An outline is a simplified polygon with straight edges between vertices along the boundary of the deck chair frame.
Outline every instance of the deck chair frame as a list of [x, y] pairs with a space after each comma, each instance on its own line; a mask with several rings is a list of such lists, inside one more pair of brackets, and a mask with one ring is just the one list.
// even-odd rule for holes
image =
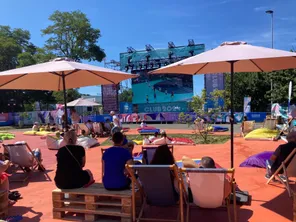
[[[178, 169], [176, 165], [145, 165], [138, 166], [132, 165], [126, 165], [126, 168], [132, 179], [132, 200], [133, 204], [132, 213], [133, 222], [138, 222], [143, 220], [154, 221], [178, 222], [184, 222], [184, 208], [183, 210], [184, 202], [184, 192], [182, 184], [179, 175]], [[141, 167], [147, 167], [151, 168], [156, 167], [169, 167], [169, 168], [178, 182], [180, 200], [179, 198], [179, 210], [178, 215], [176, 220], [170, 219], [147, 218], [142, 218], [144, 212], [145, 206], [149, 204], [147, 204], [143, 186], [140, 184], [136, 177], [134, 173], [135, 169]], [[136, 211], [136, 186], [143, 198], [142, 200], [143, 200], [139, 213], [138, 217], [137, 218]]]
[[[254, 130], [255, 126], [255, 121], [245, 121], [241, 124], [243, 124], [242, 135], [243, 137], [247, 134], [253, 130]], [[245, 125], [246, 125], [249, 124], [249, 126], [247, 129]]]
[[275, 130], [276, 129], [277, 119], [271, 118], [266, 118], [263, 123], [263, 128], [267, 128], [271, 130]]
[[[236, 183], [234, 177], [235, 170], [234, 168], [230, 169], [220, 169], [214, 168], [216, 169], [196, 168], [180, 168], [179, 170], [180, 174], [178, 175], [187, 174], [188, 172], [195, 173], [218, 173], [229, 174], [231, 175], [230, 180], [231, 185], [232, 185], [233, 203], [233, 211], [234, 222], [237, 222], [237, 216], [236, 197], [236, 192], [235, 194], [236, 188]], [[231, 193], [225, 200], [225, 205], [227, 209], [228, 218], [229, 222], [231, 222], [230, 201]], [[190, 216], [190, 207], [196, 206], [193, 202], [193, 204], [186, 203], [186, 222], [189, 222]], [[182, 186], [185, 191], [186, 189], [185, 183], [182, 176], [180, 176]], [[223, 207], [224, 205], [220, 206]]]
[[80, 131], [80, 135], [83, 129], [84, 131], [85, 129], [86, 135], [88, 135], [90, 134], [90, 130], [89, 129], [86, 125], [85, 123], [78, 123], [78, 127]]
[[[161, 145], [143, 145], [141, 149], [141, 151], [143, 155], [142, 163], [148, 165], [150, 164], [148, 162], [145, 155], [144, 154], [145, 150], [150, 149], [154, 149], [156, 150], [159, 146], [163, 146]], [[173, 145], [169, 145], [167, 144], [168, 147], [172, 153], [173, 155], [174, 151], [174, 147]]]
[[[275, 178], [276, 178], [284, 185], [288, 192], [289, 197], [292, 197], [293, 192], [292, 191], [289, 182], [289, 175], [287, 175], [287, 169], [289, 166], [289, 164], [286, 168], [286, 164], [291, 160], [292, 162], [293, 158], [296, 158], [295, 153], [296, 155], [296, 148], [294, 148], [294, 149], [280, 166], [275, 172], [269, 179], [266, 184], [270, 184], [271, 181]], [[279, 178], [279, 173], [282, 169], [284, 173], [283, 174], [286, 178], [286, 180], [283, 180], [280, 176]], [[291, 162], [290, 163], [291, 165]]]
[[[44, 173], [49, 178], [50, 178], [46, 172], [46, 170], [42, 163], [36, 157], [33, 152], [30, 146], [25, 142], [26, 143], [18, 144], [2, 144], [3, 148], [4, 148], [4, 152], [8, 153], [9, 156], [9, 147], [14, 146], [24, 145], [31, 154], [34, 159], [35, 160], [37, 164], [34, 164], [36, 165], [30, 167], [30, 170], [34, 171], [35, 170], [39, 167], [41, 168]], [[13, 182], [13, 181], [17, 182], [18, 181], [24, 182], [29, 178], [29, 174], [25, 169], [25, 168], [19, 165], [12, 163], [15, 167], [15, 171], [14, 169], [13, 174], [17, 174], [18, 169], [19, 169], [25, 173], [26, 175], [24, 179], [22, 180], [9, 180]]]

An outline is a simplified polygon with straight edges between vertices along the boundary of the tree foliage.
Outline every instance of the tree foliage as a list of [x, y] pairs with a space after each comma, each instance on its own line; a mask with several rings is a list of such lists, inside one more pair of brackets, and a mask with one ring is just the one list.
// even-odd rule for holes
[[[79, 89], [70, 89], [66, 91], [67, 93], [67, 101], [66, 101], [67, 103], [77, 99], [81, 97], [81, 95], [78, 90]], [[64, 96], [63, 91], [55, 91], [54, 93], [53, 91], [53, 96], [55, 99], [56, 103], [63, 104], [64, 102]]]
[[53, 24], [42, 30], [43, 35], [47, 35], [50, 36], [46, 42], [45, 47], [47, 49], [55, 54], [60, 57], [66, 57], [74, 59], [75, 61], [79, 61], [84, 59], [89, 60], [101, 61], [106, 56], [103, 49], [96, 43], [101, 36], [99, 29], [92, 28], [89, 20], [84, 13], [80, 12], [81, 11], [65, 12], [56, 11], [48, 18]]
[[119, 102], [132, 102], [132, 89], [126, 89], [124, 90], [120, 93], [118, 99], [119, 97]]

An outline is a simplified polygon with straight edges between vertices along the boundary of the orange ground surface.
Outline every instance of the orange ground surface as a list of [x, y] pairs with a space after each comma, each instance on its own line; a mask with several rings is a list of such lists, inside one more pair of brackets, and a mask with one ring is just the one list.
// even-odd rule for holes
[[[235, 137], [235, 166], [236, 168], [235, 177], [240, 189], [248, 191], [252, 196], [252, 201], [251, 206], [244, 206], [238, 209], [238, 217], [239, 221], [254, 221], [258, 222], [273, 221], [282, 222], [287, 221], [291, 221], [293, 217], [292, 208], [292, 201], [288, 196], [287, 192], [280, 184], [270, 185], [266, 185], [266, 179], [264, 178], [265, 170], [256, 168], [242, 168], [238, 167], [241, 162], [251, 155], [267, 150], [272, 151], [283, 142], [263, 141], [245, 141], [243, 138]], [[33, 173], [27, 183], [21, 183], [15, 182], [11, 183], [11, 189], [17, 189], [24, 197], [8, 210], [10, 215], [23, 215], [23, 221], [59, 221], [52, 219], [52, 207], [51, 192], [55, 187], [53, 180], [55, 172], [56, 163], [55, 156], [56, 151], [48, 150], [45, 144], [45, 140], [37, 136], [23, 136], [19, 131], [16, 135], [16, 141], [27, 141], [32, 148], [40, 148], [43, 154], [44, 164], [52, 181], [46, 181], [44, 175], [40, 173]], [[206, 155], [213, 157], [217, 163], [226, 168], [230, 166], [230, 144], [228, 143], [217, 145], [176, 146], [174, 152], [176, 160], [180, 160], [184, 154], [192, 158], [199, 158]], [[221, 209], [213, 210], [203, 210], [196, 208], [191, 212], [191, 221], [228, 221], [226, 210]], [[86, 168], [91, 170], [95, 177], [96, 181], [101, 181], [101, 155], [100, 146], [87, 150], [86, 155], [87, 161]], [[188, 133], [193, 132], [190, 130], [167, 130], [168, 133]], [[140, 152], [140, 146], [136, 146], [135, 152]], [[171, 216], [172, 210], [168, 209], [167, 215]], [[157, 215], [160, 212], [150, 213]], [[11, 140], [10, 143], [15, 142]]]

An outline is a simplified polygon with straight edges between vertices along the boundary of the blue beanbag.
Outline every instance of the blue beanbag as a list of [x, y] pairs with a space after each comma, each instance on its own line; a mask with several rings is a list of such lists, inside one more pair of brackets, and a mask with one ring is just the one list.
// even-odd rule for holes
[[160, 129], [148, 129], [150, 130], [146, 129], [146, 131], [144, 128], [143, 130], [139, 130], [140, 135], [141, 134], [145, 134], [152, 133], [153, 134], [157, 132], [158, 133], [160, 133]]
[[224, 132], [230, 130], [226, 127], [214, 126], [213, 129], [214, 132]]

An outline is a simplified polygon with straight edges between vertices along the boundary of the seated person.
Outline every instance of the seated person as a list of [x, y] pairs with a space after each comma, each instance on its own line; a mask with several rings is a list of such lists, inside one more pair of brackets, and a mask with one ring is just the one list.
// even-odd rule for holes
[[131, 154], [132, 156], [134, 147], [134, 142], [130, 140], [128, 140], [125, 134], [123, 134], [124, 138], [123, 142], [122, 147], [127, 149]]
[[57, 129], [58, 131], [58, 129], [55, 123], [54, 122], [52, 126], [50, 126], [50, 131], [55, 132]]
[[[40, 162], [41, 164], [42, 162], [42, 157], [41, 150], [38, 148], [32, 150], [33, 153], [36, 158], [35, 160], [35, 158], [32, 155], [32, 153], [28, 151], [26, 146], [20, 146], [18, 151], [18, 155], [19, 155], [22, 157], [20, 161], [18, 161], [18, 164], [24, 167], [27, 172], [31, 171], [30, 167], [35, 166], [38, 164], [36, 160], [36, 159]], [[39, 171], [43, 171], [44, 170], [43, 168], [39, 166], [38, 169]], [[24, 142], [17, 142], [14, 144], [24, 144]]]
[[87, 135], [86, 136], [86, 131], [85, 130], [81, 130], [81, 137], [86, 137]]
[[49, 122], [45, 127], [45, 131], [51, 131], [50, 124]]
[[39, 123], [37, 122], [35, 122], [32, 128], [32, 131], [39, 131]]
[[[287, 139], [288, 143], [280, 145], [275, 151], [269, 160], [266, 161], [267, 171], [265, 177], [267, 179], [269, 179], [276, 171], [290, 154], [296, 147], [296, 132], [294, 131], [295, 132], [291, 132], [287, 135]], [[278, 172], [281, 174], [284, 172], [282, 171]], [[287, 164], [288, 167], [289, 163], [289, 161]]]
[[102, 125], [104, 125], [103, 128], [104, 126], [104, 131], [108, 133], [110, 133], [112, 128], [111, 124], [110, 119], [107, 119], [105, 123]]
[[167, 145], [160, 145], [156, 150], [150, 163], [152, 165], [172, 165], [176, 162], [172, 153]]
[[145, 121], [142, 121], [140, 125], [141, 128], [143, 128], [147, 127], [147, 125]]
[[[202, 158], [199, 165], [197, 165], [194, 161], [189, 158], [183, 158], [183, 163], [184, 167], [189, 168], [193, 168], [197, 167], [202, 168], [216, 168], [214, 160], [210, 157], [204, 156], [206, 157], [202, 157]], [[232, 185], [228, 179], [226, 178], [225, 177], [224, 184], [224, 198], [227, 198], [230, 194], [232, 191]]]
[[85, 150], [82, 146], [76, 145], [77, 138], [75, 130], [71, 130], [66, 132], [64, 136], [64, 140], [66, 144], [65, 146], [61, 147], [56, 155], [57, 159], [57, 166], [55, 178], [54, 178], [56, 186], [61, 189], [72, 189], [86, 187], [94, 182], [92, 174], [90, 170], [83, 170], [86, 161]]
[[124, 140], [124, 136], [121, 132], [117, 132], [112, 135], [112, 139], [114, 144], [114, 146], [107, 149], [104, 153], [102, 158], [103, 174], [103, 181], [104, 187], [108, 190], [121, 190], [130, 189], [131, 180], [125, 173], [125, 164], [133, 164], [132, 156], [130, 152], [124, 148], [122, 146]]
[[244, 122], [248, 121], [247, 116], [244, 116], [243, 119], [241, 126], [241, 131], [243, 137], [244, 129]]
[[93, 123], [91, 120], [88, 120], [85, 125], [86, 125], [86, 126], [90, 131], [92, 134], [94, 132]]
[[150, 143], [157, 139], [158, 139], [158, 134], [160, 133], [156, 132], [155, 132], [153, 136], [151, 136], [148, 138], [150, 142]]
[[152, 143], [156, 145], [172, 144], [172, 142], [173, 140], [167, 136], [166, 132], [164, 131], [162, 131], [161, 134], [161, 138], [159, 139], [154, 139]]

